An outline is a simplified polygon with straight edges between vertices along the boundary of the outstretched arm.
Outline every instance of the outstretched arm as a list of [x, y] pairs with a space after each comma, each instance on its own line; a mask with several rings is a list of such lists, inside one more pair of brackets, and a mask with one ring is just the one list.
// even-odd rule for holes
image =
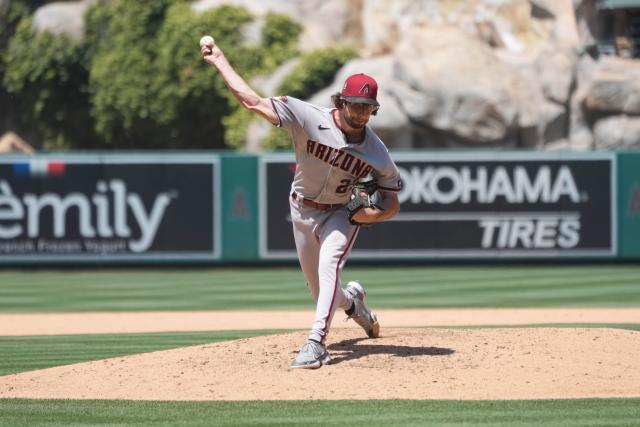
[[234, 96], [245, 108], [258, 114], [265, 118], [275, 125], [279, 124], [278, 116], [274, 110], [270, 99], [260, 97], [237, 73], [227, 60], [222, 51], [215, 43], [201, 46], [201, 53], [205, 62], [215, 67]]

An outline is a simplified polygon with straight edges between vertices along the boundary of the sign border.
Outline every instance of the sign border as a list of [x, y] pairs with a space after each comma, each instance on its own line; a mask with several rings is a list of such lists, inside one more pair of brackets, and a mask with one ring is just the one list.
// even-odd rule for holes
[[221, 199], [221, 163], [220, 156], [216, 154], [199, 155], [193, 154], [119, 154], [80, 154], [76, 153], [66, 154], [49, 153], [35, 156], [10, 155], [0, 158], [0, 164], [11, 164], [22, 161], [36, 160], [61, 161], [67, 164], [148, 164], [156, 163], [167, 164], [204, 164], [213, 166], [212, 176], [214, 196], [212, 202], [213, 221], [212, 226], [214, 251], [172, 252], [155, 252], [151, 251], [144, 254], [98, 255], [69, 254], [59, 255], [34, 254], [29, 256], [7, 254], [0, 257], [0, 265], [14, 263], [42, 264], [50, 262], [63, 263], [93, 263], [97, 262], [120, 263], [146, 261], [150, 262], [173, 261], [179, 262], [200, 261], [213, 261], [220, 260], [222, 255]]
[[[454, 259], [487, 258], [520, 259], [525, 258], [546, 259], [559, 257], [566, 259], [586, 257], [590, 258], [607, 257], [616, 257], [618, 248], [617, 223], [617, 157], [614, 152], [604, 151], [578, 152], [554, 151], [555, 152], [482, 151], [478, 152], [468, 151], [458, 153], [450, 152], [432, 152], [424, 151], [412, 153], [399, 151], [391, 154], [393, 161], [430, 161], [435, 162], [458, 161], [484, 162], [517, 161], [571, 161], [608, 160], [610, 164], [610, 209], [611, 245], [609, 249], [584, 249], [539, 251], [522, 249], [514, 251], [474, 249], [449, 250], [431, 249], [418, 250], [368, 249], [353, 249], [349, 259], [358, 260], [366, 259], [387, 260], [423, 260], [450, 258]], [[293, 250], [267, 250], [268, 229], [267, 206], [267, 183], [266, 168], [269, 163], [295, 162], [294, 152], [261, 156], [259, 160], [259, 190], [260, 194], [259, 213], [259, 257], [264, 260], [288, 260], [297, 259], [297, 252]]]

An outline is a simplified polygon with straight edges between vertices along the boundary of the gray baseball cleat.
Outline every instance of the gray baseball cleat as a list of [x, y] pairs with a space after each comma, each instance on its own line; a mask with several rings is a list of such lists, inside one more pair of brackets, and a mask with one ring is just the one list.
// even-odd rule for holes
[[301, 348], [297, 356], [289, 367], [293, 368], [314, 369], [320, 368], [323, 365], [328, 364], [331, 360], [330, 356], [326, 349], [325, 345], [322, 344], [310, 339], [308, 339]]
[[366, 293], [363, 287], [359, 282], [352, 281], [346, 284], [345, 291], [349, 293], [353, 298], [354, 308], [353, 312], [347, 317], [352, 319], [365, 330], [365, 331], [370, 338], [375, 338], [379, 337], [380, 326], [375, 315], [365, 304]]

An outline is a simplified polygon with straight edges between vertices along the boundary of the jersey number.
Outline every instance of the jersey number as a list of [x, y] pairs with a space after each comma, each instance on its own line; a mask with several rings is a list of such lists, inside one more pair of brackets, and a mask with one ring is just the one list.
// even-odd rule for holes
[[348, 191], [352, 184], [350, 179], [343, 179], [339, 182], [343, 183], [337, 187], [335, 192], [338, 194], [344, 194]]

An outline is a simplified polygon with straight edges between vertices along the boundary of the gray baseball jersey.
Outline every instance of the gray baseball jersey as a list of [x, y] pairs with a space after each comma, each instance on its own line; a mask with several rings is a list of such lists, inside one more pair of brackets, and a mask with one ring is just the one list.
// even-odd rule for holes
[[350, 223], [345, 209], [336, 208], [323, 209], [301, 203], [302, 198], [330, 206], [347, 204], [350, 199], [352, 184], [370, 175], [376, 179], [380, 190], [398, 191], [402, 188], [399, 171], [391, 159], [386, 147], [367, 125], [365, 140], [356, 144], [346, 143], [346, 138], [332, 114], [332, 109], [318, 107], [295, 98], [283, 97], [271, 98], [272, 105], [279, 118], [279, 124], [289, 132], [293, 141], [296, 158], [296, 168], [292, 189], [297, 195], [290, 198], [291, 218], [298, 257], [310, 291], [316, 303], [316, 314], [309, 338], [319, 342], [325, 342], [334, 313], [338, 307], [347, 310], [353, 302], [353, 296], [341, 287], [341, 271], [354, 244], [360, 227]]
[[334, 204], [345, 204], [349, 201], [351, 185], [370, 174], [377, 182], [380, 190], [399, 191], [401, 187], [400, 175], [396, 166], [390, 157], [386, 146], [370, 128], [366, 126], [366, 136], [363, 142], [355, 144], [348, 144], [342, 131], [332, 116], [332, 109], [318, 107], [295, 98], [282, 96], [271, 100], [280, 121], [279, 125], [289, 131], [293, 141], [297, 166], [292, 186], [293, 191], [319, 203]]

